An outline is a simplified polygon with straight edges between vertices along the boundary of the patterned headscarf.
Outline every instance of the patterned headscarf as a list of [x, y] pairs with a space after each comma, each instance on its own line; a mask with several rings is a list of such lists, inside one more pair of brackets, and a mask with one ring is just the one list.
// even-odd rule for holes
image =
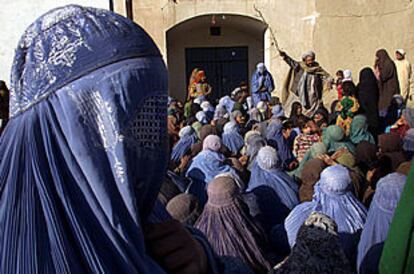
[[274, 273], [325, 273], [323, 274], [334, 273], [342, 274], [349, 273], [353, 273], [351, 266], [342, 249], [339, 241], [337, 223], [328, 216], [324, 214], [316, 212], [312, 212], [306, 220], [301, 226], [299, 230], [296, 243], [291, 252], [290, 256], [283, 262], [276, 267]]

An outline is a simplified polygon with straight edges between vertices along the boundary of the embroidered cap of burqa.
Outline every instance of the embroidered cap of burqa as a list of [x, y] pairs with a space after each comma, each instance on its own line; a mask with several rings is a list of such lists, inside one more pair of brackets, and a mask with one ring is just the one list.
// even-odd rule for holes
[[1, 139], [0, 152], [0, 273], [163, 273], [162, 269], [146, 254], [141, 226], [146, 221], [155, 201], [167, 162], [166, 130], [167, 100], [167, 72], [159, 51], [145, 31], [127, 19], [108, 11], [77, 6], [67, 6], [50, 11], [41, 17], [28, 28], [19, 42], [12, 69], [11, 84], [12, 89], [10, 107], [11, 119]]

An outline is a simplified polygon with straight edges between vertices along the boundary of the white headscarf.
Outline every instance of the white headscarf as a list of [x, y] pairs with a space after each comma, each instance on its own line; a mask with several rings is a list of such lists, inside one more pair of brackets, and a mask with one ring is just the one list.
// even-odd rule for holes
[[207, 150], [214, 151], [216, 152], [220, 150], [222, 144], [221, 141], [220, 137], [216, 135], [210, 135], [206, 137], [203, 142], [203, 150]]
[[405, 50], [403, 49], [397, 49], [396, 52], [402, 54], [400, 55], [405, 56], [406, 54]]
[[266, 113], [268, 109], [268, 108], [267, 104], [263, 101], [262, 101], [258, 102], [258, 103], [256, 107], [261, 113]]
[[214, 111], [214, 107], [212, 106], [210, 102], [206, 101], [205, 101], [203, 102], [202, 102], [200, 106], [203, 111], [206, 112], [210, 111]]
[[312, 57], [314, 60], [316, 56], [314, 51], [310, 50], [302, 54], [302, 59], [304, 62], [307, 57]]
[[267, 70], [265, 65], [263, 64], [265, 63], [258, 63], [256, 69], [257, 67], [257, 71], [260, 71], [258, 72], [263, 73]]
[[188, 136], [194, 132], [194, 129], [190, 126], [189, 125], [184, 127], [179, 131], [179, 134], [178, 134], [180, 138], [185, 137], [183, 136]]
[[352, 71], [348, 69], [346, 69], [345, 71], [344, 69], [343, 75], [344, 73], [344, 77], [342, 81], [342, 82], [353, 81], [352, 76]]
[[252, 109], [253, 107], [252, 97], [250, 96], [246, 98], [246, 102], [248, 107], [248, 110]]
[[197, 112], [195, 116], [198, 121], [203, 124], [207, 124], [208, 123], [206, 114], [202, 111], [198, 111], [200, 112]]
[[261, 169], [266, 170], [270, 170], [278, 166], [279, 164], [279, 158], [277, 152], [273, 147], [269, 146], [264, 146], [266, 147], [261, 148], [258, 153], [256, 159], [258, 164]]

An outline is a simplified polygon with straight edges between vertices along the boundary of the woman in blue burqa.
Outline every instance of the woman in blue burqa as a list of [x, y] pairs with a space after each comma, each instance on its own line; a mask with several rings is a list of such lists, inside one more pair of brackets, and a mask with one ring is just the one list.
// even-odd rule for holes
[[251, 92], [253, 105], [255, 108], [260, 101], [270, 101], [271, 97], [271, 94], [274, 89], [274, 81], [272, 76], [263, 63], [259, 63], [252, 77]]
[[256, 161], [252, 170], [250, 180], [246, 191], [253, 194], [260, 210], [260, 214], [257, 214], [256, 218], [266, 230], [271, 229], [274, 225], [282, 223], [294, 207], [299, 204], [298, 191], [298, 186], [292, 178], [282, 169], [280, 160], [277, 151], [273, 148], [269, 146], [262, 147], [257, 155]]
[[12, 69], [10, 110], [11, 118], [1, 138], [0, 189], [0, 274], [30, 273], [205, 273], [216, 272], [217, 262], [210, 257], [208, 247], [200, 236], [195, 236], [171, 219], [156, 201], [168, 160], [167, 135], [167, 72], [160, 53], [154, 43], [142, 29], [126, 18], [107, 11], [77, 6], [68, 6], [53, 10], [41, 17], [26, 30], [18, 45]]
[[335, 165], [327, 168], [320, 174], [320, 179], [314, 187], [314, 193], [312, 201], [300, 204], [293, 209], [285, 221], [285, 228], [287, 233], [290, 246], [293, 247], [296, 241], [296, 237], [300, 226], [309, 215], [313, 211], [319, 212], [328, 215], [337, 223], [341, 244], [349, 260], [353, 263], [356, 258], [356, 252], [359, 236], [364, 226], [366, 215], [366, 209], [351, 192], [351, 185], [352, 181], [348, 169], [340, 165]]

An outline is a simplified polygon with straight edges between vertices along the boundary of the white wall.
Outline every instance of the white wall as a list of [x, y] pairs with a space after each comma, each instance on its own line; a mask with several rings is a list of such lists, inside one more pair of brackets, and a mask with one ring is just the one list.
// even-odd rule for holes
[[77, 4], [81, 5], [109, 9], [109, 0], [0, 0], [1, 13], [0, 20], [0, 79], [5, 80], [8, 85], [9, 83], [11, 66], [14, 55], [14, 51], [21, 36], [26, 28], [41, 15], [51, 9], [69, 4]]

